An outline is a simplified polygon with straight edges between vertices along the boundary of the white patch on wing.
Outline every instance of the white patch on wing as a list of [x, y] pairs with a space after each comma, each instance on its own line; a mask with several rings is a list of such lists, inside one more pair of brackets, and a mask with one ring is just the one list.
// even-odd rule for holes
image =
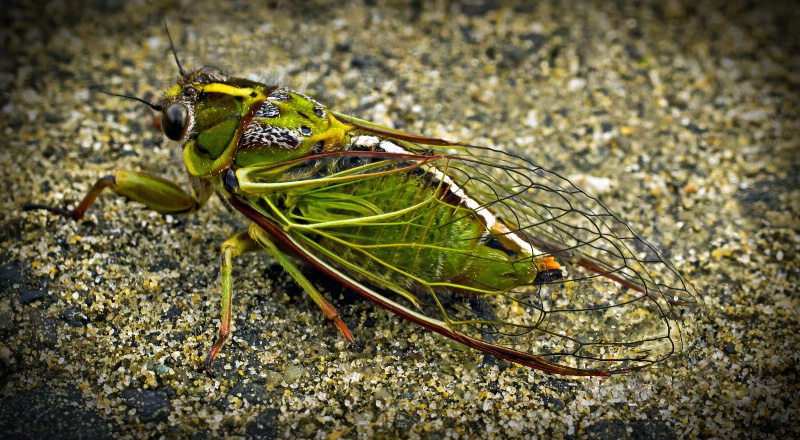
[[371, 136], [361, 135], [363, 136], [352, 137], [352, 145], [359, 147], [372, 148], [380, 142], [379, 138], [375, 136]]
[[368, 148], [375, 150], [376, 147], [388, 153], [405, 154], [409, 154], [410, 152], [392, 142], [385, 140], [381, 140], [378, 136], [363, 135], [357, 136], [352, 139], [352, 145], [357, 147]]
[[433, 173], [438, 179], [448, 186], [449, 191], [453, 194], [459, 197], [464, 206], [476, 212], [483, 220], [487, 229], [499, 231], [518, 245], [520, 249], [526, 252], [530, 255], [540, 255], [543, 253], [535, 248], [527, 241], [511, 230], [502, 222], [498, 222], [496, 216], [488, 209], [467, 195], [465, 191], [452, 180], [452, 179], [437, 168], [431, 167], [428, 171]]
[[428, 171], [433, 173], [437, 179], [443, 182], [447, 185], [450, 192], [460, 198], [462, 203], [469, 209], [473, 210], [482, 217], [487, 228], [491, 229], [496, 224], [496, 217], [487, 208], [483, 207], [476, 201], [467, 195], [462, 188], [455, 183], [452, 179], [437, 168], [431, 167]]
[[409, 152], [401, 147], [393, 143], [386, 141], [380, 141], [379, 147], [385, 151], [390, 153], [405, 154], [409, 154]]

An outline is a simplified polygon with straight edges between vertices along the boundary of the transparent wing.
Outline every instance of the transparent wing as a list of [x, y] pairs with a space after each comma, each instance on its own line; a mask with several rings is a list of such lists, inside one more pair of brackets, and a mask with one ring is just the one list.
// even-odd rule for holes
[[[450, 144], [446, 155], [441, 143], [425, 143], [423, 138], [406, 139], [388, 138], [407, 150], [408, 154], [381, 151], [329, 153], [239, 174], [244, 192], [231, 203], [305, 260], [375, 302], [415, 322], [484, 352], [545, 371], [566, 374], [607, 374], [646, 367], [685, 350], [689, 344], [684, 321], [692, 318], [682, 312], [700, 304], [696, 291], [658, 252], [597, 200], [557, 174], [518, 157], [494, 150]], [[486, 238], [487, 213], [508, 227], [506, 234], [526, 243], [535, 251], [529, 256], [514, 255]], [[564, 270], [542, 272], [536, 262], [550, 255]]]

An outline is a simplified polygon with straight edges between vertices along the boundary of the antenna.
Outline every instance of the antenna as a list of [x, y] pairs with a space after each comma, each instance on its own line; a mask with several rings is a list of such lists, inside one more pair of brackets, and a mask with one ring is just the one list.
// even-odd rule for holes
[[173, 41], [169, 32], [166, 20], [165, 20], [164, 24], [166, 32], [167, 33], [170, 44], [170, 48], [174, 57], [176, 63], [179, 69], [179, 72], [181, 76], [185, 76], [187, 72], [184, 70], [178, 58], [177, 53], [174, 47]]
[[141, 98], [135, 96], [122, 94], [118, 94], [101, 90], [96, 90], [107, 95], [119, 97], [134, 100], [147, 105], [156, 111], [162, 111], [163, 107], [158, 104], [152, 103]]

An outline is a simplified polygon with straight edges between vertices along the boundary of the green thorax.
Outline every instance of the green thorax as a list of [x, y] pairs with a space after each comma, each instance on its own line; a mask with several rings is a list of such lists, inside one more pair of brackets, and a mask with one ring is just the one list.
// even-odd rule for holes
[[310, 154], [339, 150], [348, 143], [350, 127], [341, 123], [322, 105], [300, 93], [240, 78], [230, 78], [221, 74], [198, 70], [182, 76], [176, 85], [169, 90], [161, 102], [164, 113], [162, 127], [170, 138], [184, 142], [184, 158], [189, 174], [200, 177], [214, 176], [229, 168], [267, 165], [304, 157]]

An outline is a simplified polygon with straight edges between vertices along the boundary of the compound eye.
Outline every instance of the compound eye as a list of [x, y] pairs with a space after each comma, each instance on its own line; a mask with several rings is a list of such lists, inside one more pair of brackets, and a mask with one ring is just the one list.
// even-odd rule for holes
[[162, 117], [161, 126], [164, 133], [168, 138], [174, 141], [180, 141], [185, 135], [189, 120], [189, 112], [185, 105], [181, 103], [173, 103], [163, 110]]

